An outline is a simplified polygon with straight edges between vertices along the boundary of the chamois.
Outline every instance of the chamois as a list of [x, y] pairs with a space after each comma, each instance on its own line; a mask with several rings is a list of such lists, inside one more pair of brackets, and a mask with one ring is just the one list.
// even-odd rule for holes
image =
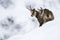
[[30, 5], [30, 9], [28, 10], [30, 10], [32, 14], [31, 13], [32, 18], [34, 15], [37, 19], [41, 27], [44, 23], [45, 23], [54, 19], [54, 15], [53, 15], [52, 11], [51, 11], [48, 9], [41, 9], [43, 8], [36, 10], [37, 9], [32, 9]]

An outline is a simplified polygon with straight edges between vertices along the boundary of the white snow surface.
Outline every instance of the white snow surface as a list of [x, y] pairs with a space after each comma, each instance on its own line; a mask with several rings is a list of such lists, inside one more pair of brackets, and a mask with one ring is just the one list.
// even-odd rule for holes
[[[60, 26], [59, 25], [60, 25], [60, 18], [59, 17], [60, 17], [60, 0], [12, 0], [13, 4], [6, 9], [4, 8], [0, 4], [0, 22], [6, 21], [6, 19], [7, 17], [11, 17], [12, 16], [15, 22], [16, 23], [8, 27], [10, 27], [7, 31], [6, 29], [2, 28], [2, 26], [0, 26], [0, 38], [4, 38], [3, 36], [4, 36], [5, 33], [6, 35], [10, 36], [7, 39], [4, 39], [4, 40], [60, 40]], [[39, 24], [37, 20], [35, 17], [31, 17], [31, 12], [26, 8], [27, 5], [31, 5], [32, 6], [32, 8], [39, 9], [41, 6], [42, 8], [46, 8], [52, 11], [54, 15], [54, 20], [46, 23], [42, 27], [39, 27]], [[14, 29], [17, 24], [19, 28], [20, 27], [20, 29], [19, 30]], [[33, 20], [35, 20], [33, 21]], [[0, 25], [2, 25], [0, 24]], [[0, 40], [1, 40], [1, 39]]]

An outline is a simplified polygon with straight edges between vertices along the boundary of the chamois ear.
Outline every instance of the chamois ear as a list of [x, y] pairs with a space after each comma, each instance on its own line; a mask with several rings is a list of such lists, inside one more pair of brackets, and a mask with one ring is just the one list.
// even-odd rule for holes
[[44, 8], [40, 7], [41, 10], [44, 10], [42, 9]]
[[26, 7], [29, 11], [30, 10], [32, 18], [34, 16], [36, 16], [36, 11], [34, 7], [33, 10], [31, 5], [27, 5]]
[[26, 8], [31, 11], [33, 10], [31, 6], [32, 5], [27, 5]]
[[38, 8], [38, 11], [44, 10], [43, 9], [41, 6], [39, 10]]
[[43, 9], [44, 10], [41, 6], [39, 10], [38, 8], [38, 12], [42, 14]]

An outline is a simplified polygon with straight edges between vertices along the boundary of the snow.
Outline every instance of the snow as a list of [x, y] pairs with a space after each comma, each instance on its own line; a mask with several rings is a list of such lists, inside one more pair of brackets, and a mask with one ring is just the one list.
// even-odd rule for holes
[[[60, 38], [60, 28], [59, 30], [60, 26], [59, 27], [60, 23], [59, 21], [60, 21], [59, 15], [60, 16], [59, 12], [60, 14], [60, 1], [58, 0], [12, 0], [13, 5], [12, 3], [9, 7], [5, 8], [0, 5], [0, 40], [4, 39], [2, 40], [60, 40], [59, 36]], [[29, 16], [31, 15], [31, 13], [27, 8], [26, 9], [27, 5], [31, 5], [33, 7], [31, 8], [40, 9], [40, 7], [49, 9], [50, 10], [53, 12], [54, 16], [55, 19], [52, 21], [46, 23], [41, 27], [39, 29], [39, 24], [36, 18], [34, 17]], [[14, 23], [12, 24], [9, 23], [11, 22], [7, 21], [7, 18], [10, 18], [11, 16], [14, 21]], [[4, 22], [8, 25], [8, 29], [4, 28], [2, 28], [1, 23], [5, 23]], [[4, 36], [5, 34], [6, 36], [7, 37]], [[33, 22], [33, 20], [34, 20], [34, 21]], [[5, 39], [5, 38], [6, 38], [7, 39]], [[2, 39], [1, 39], [1, 38], [2, 38]]]

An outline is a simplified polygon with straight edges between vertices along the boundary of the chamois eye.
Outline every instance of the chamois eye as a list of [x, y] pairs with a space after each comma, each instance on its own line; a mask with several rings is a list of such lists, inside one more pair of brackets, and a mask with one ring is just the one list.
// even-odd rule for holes
[[48, 17], [49, 17], [48, 13], [47, 16]]

